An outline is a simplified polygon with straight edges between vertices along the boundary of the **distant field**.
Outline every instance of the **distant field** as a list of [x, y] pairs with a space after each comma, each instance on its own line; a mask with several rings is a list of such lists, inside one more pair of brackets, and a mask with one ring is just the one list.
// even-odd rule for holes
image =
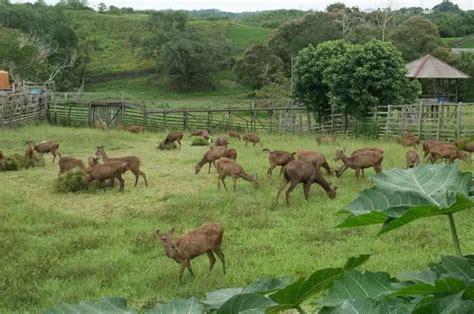
[[[241, 287], [261, 277], [287, 277], [295, 279], [322, 268], [341, 266], [348, 256], [368, 253], [373, 255], [362, 268], [373, 271], [385, 271], [396, 274], [424, 269], [442, 255], [454, 255], [447, 217], [439, 216], [414, 222], [388, 234], [377, 236], [379, 226], [344, 229], [333, 228], [346, 217], [337, 212], [355, 198], [358, 192], [372, 185], [368, 179], [355, 179], [353, 171], [348, 171], [340, 178], [324, 176], [338, 187], [336, 200], [330, 200], [318, 185], [312, 187], [309, 201], [304, 200], [302, 187], [298, 186], [291, 196], [292, 205], [289, 209], [283, 204], [272, 210], [280, 180], [277, 169], [272, 178], [265, 177], [268, 166], [267, 153], [260, 151], [264, 147], [292, 151], [307, 149], [320, 151], [326, 155], [331, 166], [340, 165], [332, 160], [336, 149], [344, 146], [348, 152], [364, 146], [382, 146], [385, 150], [384, 168], [405, 167], [405, 149], [391, 141], [377, 141], [347, 138], [339, 138], [339, 145], [318, 146], [312, 136], [282, 136], [261, 134], [263, 147], [245, 147], [238, 139], [230, 143], [238, 152], [238, 160], [250, 174], [257, 175], [261, 186], [257, 189], [239, 178], [236, 192], [217, 191], [217, 171], [203, 168], [199, 175], [194, 175], [194, 166], [208, 148], [190, 146], [191, 140], [186, 134], [181, 151], [162, 152], [155, 148], [165, 133], [147, 133], [140, 135], [116, 131], [29, 125], [8, 129], [0, 129], [1, 148], [5, 154], [23, 153], [26, 141], [57, 140], [64, 155], [85, 159], [95, 152], [96, 145], [105, 145], [110, 156], [138, 155], [142, 161], [142, 169], [147, 175], [149, 188], [140, 179], [137, 187], [133, 187], [133, 175], [125, 174], [125, 193], [119, 193], [117, 188], [106, 191], [61, 194], [54, 191], [58, 170], [57, 163], [51, 165], [51, 157], [46, 155], [47, 166], [15, 172], [0, 173], [3, 182], [0, 194], [0, 313], [36, 313], [60, 303], [77, 303], [83, 300], [96, 300], [103, 296], [124, 296], [134, 309], [145, 309], [156, 303], [164, 303], [173, 298], [203, 297], [205, 292], [222, 288]], [[155, 229], [168, 230], [174, 225], [180, 234], [205, 222], [219, 222], [225, 226], [223, 246], [228, 268], [224, 277], [220, 263], [209, 273], [207, 256], [193, 260], [194, 280], [186, 272], [182, 286], [177, 286], [178, 264], [168, 258], [154, 236]], [[468, 254], [474, 252], [474, 212], [467, 210], [454, 215], [463, 250]], [[473, 164], [460, 163], [463, 170], [474, 171]], [[368, 169], [366, 175], [373, 175], [373, 169]], [[305, 304], [305, 308], [311, 313], [311, 305]]]
[[260, 43], [264, 43], [268, 40], [272, 30], [265, 28], [250, 26], [239, 24], [230, 24], [227, 29], [226, 36], [229, 40], [235, 49], [240, 53], [254, 44]]
[[441, 40], [443, 44], [449, 47], [454, 48], [474, 48], [474, 36], [470, 35], [465, 37], [446, 38], [442, 38]]

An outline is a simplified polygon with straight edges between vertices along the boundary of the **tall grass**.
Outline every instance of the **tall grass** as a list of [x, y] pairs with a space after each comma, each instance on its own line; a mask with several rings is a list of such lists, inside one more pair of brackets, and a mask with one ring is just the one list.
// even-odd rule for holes
[[[257, 174], [262, 187], [256, 190], [245, 181], [238, 181], [236, 192], [217, 191], [217, 178], [215, 169], [194, 175], [193, 167], [206, 151], [207, 147], [191, 146], [192, 138], [185, 137], [181, 151], [159, 151], [155, 148], [165, 133], [147, 133], [140, 135], [111, 130], [107, 132], [97, 130], [54, 127], [43, 125], [0, 130], [0, 149], [7, 154], [23, 152], [25, 141], [50, 139], [59, 141], [62, 154], [86, 159], [98, 145], [104, 145], [110, 156], [138, 155], [143, 161], [142, 169], [150, 180], [148, 189], [140, 179], [138, 187], [133, 187], [134, 176], [127, 172], [124, 194], [115, 190], [63, 194], [54, 191], [58, 168], [46, 155], [46, 167], [0, 174], [2, 181], [0, 194], [0, 312], [35, 312], [63, 302], [71, 303], [113, 295], [126, 297], [134, 308], [142, 308], [177, 297], [202, 296], [206, 291], [244, 285], [258, 278], [284, 276], [295, 278], [319, 268], [341, 265], [347, 257], [363, 253], [375, 254], [365, 267], [372, 270], [383, 270], [392, 273], [422, 269], [441, 255], [453, 254], [448, 227], [443, 217], [420, 220], [390, 234], [376, 237], [378, 226], [355, 229], [333, 229], [344, 218], [337, 213], [363, 189], [371, 185], [368, 179], [355, 180], [353, 172], [347, 171], [342, 178], [328, 178], [339, 187], [336, 200], [329, 200], [319, 186], [313, 186], [309, 202], [304, 200], [301, 186], [291, 194], [292, 207], [281, 206], [271, 209], [281, 180], [276, 174], [269, 180], [265, 174], [268, 166], [267, 155], [260, 147], [244, 147], [242, 142], [232, 140], [230, 145], [238, 150], [238, 160], [250, 174]], [[181, 286], [177, 286], [178, 265], [166, 256], [153, 234], [156, 228], [166, 230], [175, 225], [179, 234], [205, 222], [219, 222], [225, 226], [223, 248], [228, 264], [228, 274], [224, 276], [218, 267], [209, 274], [207, 257], [203, 256], [192, 261], [196, 279], [186, 276]], [[333, 167], [337, 164], [332, 159], [336, 148], [343, 147], [348, 151], [365, 146], [382, 146], [385, 150], [384, 168], [405, 167], [405, 149], [390, 141], [383, 141], [340, 138], [338, 146], [318, 146], [312, 136], [285, 136], [260, 134], [265, 148], [290, 150], [316, 150], [325, 154]], [[459, 213], [458, 230], [465, 253], [474, 252], [474, 223], [472, 210]], [[473, 165], [461, 163], [461, 169], [473, 171]], [[367, 170], [366, 175], [372, 175], [374, 170]]]

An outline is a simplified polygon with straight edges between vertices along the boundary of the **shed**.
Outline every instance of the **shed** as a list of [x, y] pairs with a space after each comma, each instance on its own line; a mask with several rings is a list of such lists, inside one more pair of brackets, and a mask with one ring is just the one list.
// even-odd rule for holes
[[[407, 76], [414, 79], [433, 79], [441, 85], [443, 81], [448, 81], [454, 80], [456, 85], [455, 90], [455, 99], [457, 103], [458, 97], [458, 80], [463, 79], [468, 79], [472, 77], [469, 75], [442, 61], [437, 58], [430, 55], [426, 55], [407, 64], [408, 73]], [[435, 91], [435, 97], [437, 97], [439, 92]]]

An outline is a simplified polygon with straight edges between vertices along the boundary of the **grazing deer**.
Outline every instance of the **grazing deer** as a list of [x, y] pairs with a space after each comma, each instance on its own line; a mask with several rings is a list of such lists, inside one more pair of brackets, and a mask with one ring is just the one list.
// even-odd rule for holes
[[276, 150], [272, 151], [266, 148], [261, 151], [266, 151], [269, 153], [268, 157], [270, 165], [269, 169], [267, 171], [267, 175], [271, 177], [273, 169], [278, 166], [281, 166], [280, 170], [280, 174], [281, 176], [284, 166], [285, 166], [291, 161], [295, 159], [293, 155], [293, 154], [290, 153], [285, 151]]
[[466, 162], [470, 162], [470, 158], [467, 154], [463, 152], [458, 150], [456, 146], [451, 144], [443, 144], [431, 148], [430, 153], [430, 161], [433, 163], [440, 159], [444, 159], [449, 163], [453, 163], [455, 159], [460, 159]]
[[316, 170], [320, 171], [321, 167], [325, 168], [329, 176], [330, 175], [331, 175], [333, 171], [330, 167], [324, 155], [318, 152], [310, 151], [301, 151], [296, 154], [297, 158], [296, 159], [304, 161], [313, 164], [316, 169]]
[[69, 171], [75, 168], [79, 168], [83, 170], [83, 171], [87, 173], [89, 171], [88, 170], [85, 166], [82, 160], [70, 157], [66, 157], [62, 156], [59, 160], [58, 162], [59, 166], [59, 175], [67, 171]]
[[226, 140], [228, 139], [222, 136], [220, 136], [218, 137], [217, 138], [214, 143], [214, 147], [222, 146], [226, 148], [229, 144], [228, 140]]
[[316, 140], [319, 146], [320, 145], [328, 145], [337, 144], [336, 140], [333, 136], [329, 135], [320, 135]]
[[231, 131], [227, 131], [229, 132], [227, 133], [230, 138], [239, 138], [237, 139], [241, 140], [241, 137], [239, 132], [238, 131], [230, 130]]
[[176, 141], [179, 145], [179, 151], [181, 148], [181, 141], [183, 137], [183, 132], [179, 131], [171, 131], [167, 136], [159, 145], [159, 148], [163, 149], [164, 147], [165, 146], [172, 143], [174, 144]]
[[[373, 167], [376, 173], [380, 173], [382, 170], [382, 163], [384, 156], [378, 152], [374, 151], [368, 151], [357, 153], [350, 156], [352, 157], [347, 157], [342, 150], [337, 150], [336, 155], [334, 159], [335, 161], [342, 160], [344, 164], [343, 168], [335, 173], [339, 178], [347, 168], [351, 168], [355, 170], [355, 174], [356, 178], [359, 178], [359, 174], [362, 169]], [[362, 172], [362, 173], [364, 177], [364, 173]]]
[[226, 190], [228, 190], [224, 181], [227, 176], [231, 176], [233, 181], [233, 190], [236, 191], [236, 181], [238, 177], [242, 178], [247, 181], [252, 182], [256, 189], [258, 186], [258, 184], [255, 177], [248, 175], [244, 170], [241, 165], [230, 159], [226, 158], [220, 158], [216, 163], [216, 167], [219, 173], [218, 178], [218, 188], [220, 191], [220, 183], [222, 182]]
[[90, 184], [93, 180], [100, 182], [103, 186], [105, 191], [106, 184], [106, 180], [112, 180], [112, 183], [116, 178], [120, 184], [119, 191], [122, 192], [124, 191], [124, 181], [121, 174], [125, 173], [128, 167], [126, 162], [122, 161], [114, 160], [110, 161], [95, 166], [90, 170], [86, 178], [85, 183]]
[[243, 136], [243, 140], [245, 141], [245, 145], [246, 147], [249, 142], [253, 143], [253, 147], [254, 146], [258, 143], [263, 146], [263, 145], [259, 137], [254, 133], [248, 133]]
[[202, 137], [203, 138], [207, 141], [209, 142], [210, 140], [210, 134], [205, 130], [194, 130], [190, 135], [190, 137], [194, 136], [198, 137]]
[[406, 153], [407, 167], [407, 168], [411, 168], [416, 167], [420, 164], [420, 159], [418, 153], [414, 150], [410, 150]]
[[180, 236], [175, 240], [172, 239], [175, 232], [174, 226], [169, 232], [162, 233], [158, 230], [156, 231], [156, 235], [164, 247], [166, 255], [181, 265], [179, 276], [179, 283], [181, 283], [182, 277], [185, 269], [187, 269], [194, 278], [194, 274], [191, 265], [191, 260], [205, 253], [208, 255], [210, 265], [209, 268], [209, 272], [213, 269], [216, 259], [213, 253], [215, 253], [222, 262], [223, 271], [226, 275], [225, 261], [221, 246], [223, 238], [224, 229], [221, 224], [205, 224], [191, 231]]
[[195, 166], [195, 174], [199, 174], [200, 170], [207, 162], [209, 165], [208, 173], [210, 173], [212, 163], [215, 167], [215, 161], [223, 157], [225, 157], [231, 159], [235, 161], [237, 157], [237, 153], [235, 149], [226, 149], [225, 147], [221, 146], [216, 146], [218, 147], [213, 147], [205, 153], [203, 157], [199, 163]]

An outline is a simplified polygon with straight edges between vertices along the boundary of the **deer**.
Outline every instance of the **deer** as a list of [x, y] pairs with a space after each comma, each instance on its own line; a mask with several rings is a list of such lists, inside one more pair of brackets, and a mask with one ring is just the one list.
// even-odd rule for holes
[[458, 147], [460, 147], [464, 144], [465, 144], [471, 140], [468, 138], [457, 138], [454, 144]]
[[185, 269], [187, 268], [193, 278], [194, 276], [191, 264], [191, 260], [206, 253], [209, 259], [209, 271], [213, 271], [212, 270], [216, 261], [214, 254], [221, 260], [223, 268], [224, 276], [226, 273], [225, 258], [221, 248], [224, 231], [222, 224], [210, 223], [209, 224], [205, 224], [180, 236], [175, 241], [173, 238], [175, 231], [175, 227], [171, 228], [168, 232], [162, 233], [158, 230], [156, 230], [156, 237], [159, 239], [165, 250], [165, 254], [170, 258], [182, 265], [179, 272], [179, 283], [181, 283], [183, 275]]
[[[424, 141], [422, 146], [424, 154], [423, 158], [424, 162], [430, 154], [431, 149], [436, 146], [445, 144], [449, 145], [450, 143], [446, 143], [442, 141], [430, 139]], [[455, 145], [451, 144], [450, 145], [453, 145], [454, 148], [454, 146]]]
[[126, 162], [127, 164], [127, 169], [128, 169], [134, 174], [136, 179], [135, 184], [135, 188], [137, 185], [139, 176], [142, 176], [145, 182], [145, 185], [148, 187], [146, 176], [140, 169], [140, 160], [138, 157], [134, 156], [129, 156], [117, 158], [109, 158], [106, 153], [105, 150], [104, 146], [98, 146], [95, 154], [97, 157], [101, 157], [104, 164], [109, 162], [112, 161], [117, 161]]
[[216, 146], [218, 147], [213, 147], [205, 153], [203, 157], [200, 162], [199, 161], [195, 167], [195, 174], [197, 175], [205, 164], [208, 163], [209, 165], [208, 173], [210, 173], [212, 163], [215, 167], [215, 161], [219, 159], [220, 158], [225, 157], [231, 159], [235, 161], [237, 157], [237, 153], [235, 149], [226, 149], [225, 147], [221, 146]]
[[335, 199], [337, 187], [332, 187], [332, 185], [326, 181], [320, 173], [314, 166], [314, 164], [300, 160], [293, 160], [286, 165], [283, 169], [284, 177], [283, 182], [278, 191], [276, 198], [275, 206], [278, 206], [278, 202], [281, 192], [289, 185], [288, 189], [286, 191], [286, 203], [288, 207], [290, 206], [289, 195], [299, 183], [304, 183], [304, 195], [306, 200], [308, 200], [311, 186], [313, 183], [317, 183], [325, 190], [327, 195], [331, 199]]
[[99, 120], [95, 121], [95, 128], [102, 129], [100, 130], [106, 131], [107, 129], [107, 123], [103, 121], [100, 118]]
[[25, 157], [28, 161], [31, 166], [34, 167], [34, 160], [35, 152], [34, 147], [32, 143], [28, 143], [25, 152]]
[[469, 142], [465, 144], [464, 143], [464, 147], [463, 150], [467, 152], [471, 152], [470, 153], [474, 152], [474, 141], [470, 141], [472, 142]]
[[[95, 156], [89, 156], [88, 159], [88, 168], [86, 172], [86, 173], [90, 173], [92, 170], [92, 168], [99, 164], [99, 157]], [[112, 179], [106, 179], [105, 182], [105, 186], [114, 187], [115, 185], [115, 178], [110, 178]]]
[[239, 177], [251, 183], [257, 188], [258, 184], [255, 177], [248, 175], [244, 170], [241, 165], [232, 160], [228, 158], [223, 157], [216, 161], [216, 166], [218, 173], [218, 190], [220, 190], [220, 183], [222, 182], [226, 190], [228, 190], [225, 183], [225, 179], [227, 176], [231, 176], [233, 181], [233, 190], [236, 191], [236, 181]]
[[420, 164], [420, 159], [418, 153], [414, 150], [410, 150], [406, 153], [407, 167], [407, 168], [411, 168], [416, 167]]
[[58, 176], [62, 174], [67, 171], [69, 171], [75, 168], [79, 168], [82, 169], [87, 174], [88, 170], [85, 166], [83, 161], [75, 158], [62, 156], [59, 160], [58, 162], [59, 168], [59, 172]]
[[128, 168], [127, 162], [123, 161], [116, 160], [112, 160], [95, 166], [91, 169], [86, 177], [85, 182], [88, 184], [95, 180], [103, 184], [104, 190], [105, 191], [106, 184], [105, 183], [106, 180], [112, 180], [117, 179], [120, 184], [119, 191], [122, 192], [124, 191], [124, 181], [121, 175], [126, 172]]
[[324, 155], [318, 152], [312, 151], [302, 151], [295, 154], [297, 160], [300, 160], [313, 164], [315, 168], [316, 168], [319, 172], [321, 167], [322, 167], [327, 171], [328, 175], [331, 175], [333, 171], [330, 167]]
[[[383, 155], [384, 155], [384, 149], [379, 147], [365, 147], [367, 148], [363, 148], [355, 150], [351, 153], [351, 156], [353, 156], [359, 153], [370, 151], [377, 152]], [[344, 168], [344, 163], [341, 167], [335, 170], [336, 176], [341, 176], [343, 171], [347, 170], [345, 169]], [[361, 169], [362, 175], [365, 176], [364, 169]], [[342, 151], [345, 152], [345, 148], [344, 147]]]
[[268, 158], [270, 165], [269, 169], [267, 171], [267, 175], [272, 177], [272, 170], [278, 166], [281, 166], [279, 175], [281, 175], [283, 171], [284, 166], [285, 166], [291, 161], [295, 159], [293, 154], [290, 153], [285, 151], [277, 150], [272, 151], [266, 148], [261, 151], [265, 151], [269, 153]]
[[190, 136], [191, 137], [193, 136], [205, 138], [204, 139], [209, 142], [210, 140], [210, 133], [209, 135], [208, 131], [200, 129], [201, 130], [196, 130], [191, 133]]
[[397, 143], [398, 143], [405, 147], [409, 147], [411, 146], [415, 148], [416, 150], [416, 147], [419, 143], [420, 142], [418, 137], [414, 135], [409, 135], [411, 136], [405, 136], [398, 139], [397, 138]]
[[263, 146], [263, 145], [259, 137], [254, 133], [248, 133], [243, 136], [243, 140], [245, 141], [245, 145], [247, 148], [247, 144], [250, 142], [253, 143], [253, 147], [254, 146], [258, 143]]
[[0, 161], [1, 169], [4, 171], [6, 171], [5, 162], [5, 157], [2, 151], [0, 151]]
[[42, 155], [45, 153], [50, 153], [54, 156], [53, 157], [52, 163], [54, 163], [57, 154], [60, 158], [61, 156], [61, 155], [58, 150], [59, 146], [59, 144], [52, 141], [45, 141], [33, 146], [33, 147], [36, 152], [43, 154]]
[[128, 126], [124, 129], [132, 133], [138, 134], [140, 133], [144, 133], [145, 129], [145, 127], [140, 125], [132, 125]]
[[320, 135], [316, 140], [319, 146], [320, 145], [326, 145], [337, 144], [336, 140], [333, 136], [329, 135]]
[[[376, 173], [380, 173], [382, 170], [382, 163], [384, 156], [378, 152], [374, 151], [366, 151], [361, 152], [351, 155], [351, 157], [347, 157], [342, 150], [337, 150], [334, 160], [336, 161], [341, 160], [343, 161], [344, 165], [342, 169], [336, 172], [336, 176], [340, 177], [346, 169], [351, 168], [355, 170], [355, 174], [356, 178], [359, 178], [359, 174], [362, 169], [373, 167]], [[363, 170], [362, 172], [363, 177], [365, 176]]]
[[183, 133], [180, 131], [171, 131], [164, 140], [160, 143], [159, 148], [161, 148], [168, 144], [177, 142], [179, 145], [179, 151], [181, 148], [181, 141], [183, 137]]
[[470, 158], [468, 155], [461, 151], [457, 149], [457, 147], [452, 144], [442, 144], [431, 148], [430, 153], [430, 161], [433, 163], [440, 159], [445, 159], [449, 163], [453, 163], [455, 159], [460, 159], [466, 162], [470, 162]]
[[222, 146], [226, 148], [229, 144], [228, 140], [226, 140], [228, 139], [222, 136], [218, 136], [214, 143], [214, 147]]
[[241, 140], [241, 137], [239, 132], [234, 130], [229, 130], [231, 131], [227, 131], [229, 132], [227, 133], [230, 138], [239, 138], [237, 139]]

